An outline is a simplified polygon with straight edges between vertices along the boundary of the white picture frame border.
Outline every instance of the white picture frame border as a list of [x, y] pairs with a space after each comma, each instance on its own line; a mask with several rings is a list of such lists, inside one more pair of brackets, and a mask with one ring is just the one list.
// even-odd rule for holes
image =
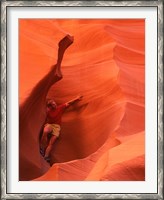
[[[56, 198], [65, 199], [92, 199], [90, 198], [99, 199], [113, 199], [117, 198], [124, 199], [144, 199], [148, 198], [155, 199], [162, 199], [163, 183], [163, 162], [162, 164], [163, 156], [163, 122], [162, 118], [163, 112], [163, 73], [162, 69], [163, 65], [162, 61], [163, 51], [163, 18], [162, 14], [163, 6], [162, 1], [137, 1], [133, 2], [123, 1], [119, 2], [115, 1], [110, 2], [108, 1], [69, 1], [65, 2], [51, 1], [1, 1], [1, 11], [2, 9], [1, 18], [1, 55], [2, 59], [1, 68], [1, 114], [2, 118], [1, 123], [1, 186], [2, 190], [1, 197], [3, 199], [11, 199], [15, 198], [22, 199], [51, 199], [49, 198], [58, 199]], [[127, 7], [144, 7], [157, 7], [158, 21], [158, 28], [157, 32], [158, 36], [158, 106], [158, 144], [158, 179], [158, 192], [153, 194], [154, 193], [131, 194], [126, 193], [126, 194], [108, 193], [96, 194], [98, 193], [91, 194], [87, 193], [79, 194], [81, 193], [75, 194], [68, 193], [58, 194], [46, 194], [24, 193], [26, 194], [18, 193], [7, 193], [7, 183], [8, 179], [7, 174], [7, 166], [6, 162], [7, 154], [7, 117], [8, 110], [7, 109], [7, 85], [9, 80], [7, 80], [7, 35], [6, 31], [7, 25], [7, 9], [12, 6], [13, 7], [21, 7], [30, 6], [34, 7], [49, 6], [61, 6], [65, 7], [78, 6], [85, 7], [83, 6], [102, 7], [110, 7], [114, 6]]]

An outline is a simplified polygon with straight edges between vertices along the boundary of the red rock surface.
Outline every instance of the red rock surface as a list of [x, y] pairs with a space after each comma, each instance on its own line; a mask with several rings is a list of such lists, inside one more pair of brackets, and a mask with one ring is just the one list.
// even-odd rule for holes
[[[19, 80], [20, 122], [20, 180], [58, 180], [62, 181], [69, 180], [73, 181], [76, 180], [133, 180], [140, 181], [145, 179], [145, 166], [144, 162], [145, 150], [144, 138], [145, 122], [145, 78], [145, 24], [144, 20], [71, 20], [60, 20], [46, 19], [48, 20], [21, 19], [19, 22]], [[58, 42], [67, 34], [74, 35], [74, 42], [66, 51], [62, 64], [63, 79], [52, 86], [49, 91], [47, 97], [52, 98], [59, 104], [67, 101], [75, 97], [80, 94], [84, 96], [83, 100], [70, 108], [63, 115], [61, 135], [55, 145], [51, 154], [51, 168], [42, 158], [39, 153], [39, 134], [45, 119], [45, 99], [42, 99], [46, 82], [44, 87], [38, 88], [37, 93], [30, 93], [34, 87], [49, 71], [52, 65], [56, 63], [57, 57]]]

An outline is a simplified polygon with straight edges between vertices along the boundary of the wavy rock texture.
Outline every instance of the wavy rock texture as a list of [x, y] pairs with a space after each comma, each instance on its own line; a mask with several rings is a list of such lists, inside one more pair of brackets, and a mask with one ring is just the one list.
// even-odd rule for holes
[[[55, 20], [51, 19], [43, 20], [26, 20], [22, 19], [19, 21], [20, 55], [19, 64], [19, 80], [20, 86], [19, 90], [20, 98], [20, 180], [35, 180], [39, 181], [46, 180], [74, 181], [93, 180], [110, 181], [129, 180], [140, 181], [145, 179], [145, 169], [144, 158], [145, 152], [144, 145], [145, 93], [145, 20], [81, 20]], [[51, 167], [43, 160], [39, 153], [39, 136], [45, 117], [45, 102], [42, 98], [44, 91], [44, 87], [40, 87], [35, 94], [30, 93], [32, 89], [49, 71], [51, 66], [56, 63], [57, 57], [58, 42], [67, 34], [74, 35], [74, 42], [66, 51], [62, 64], [63, 79], [52, 86], [49, 91], [47, 97], [52, 98], [59, 104], [67, 101], [75, 97], [80, 94], [84, 96], [83, 100], [70, 108], [63, 115], [61, 135], [55, 145], [51, 154]]]

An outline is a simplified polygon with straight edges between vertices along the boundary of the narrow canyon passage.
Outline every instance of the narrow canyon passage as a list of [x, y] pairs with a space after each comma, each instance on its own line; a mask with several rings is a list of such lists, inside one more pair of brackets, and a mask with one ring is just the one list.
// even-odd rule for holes
[[[109, 20], [90, 19], [86, 20], [78, 19], [65, 19], [61, 20], [49, 19], [40, 20], [34, 19], [21, 19], [19, 22], [19, 80], [20, 124], [20, 153], [21, 171], [20, 180], [58, 180], [62, 181], [67, 180], [85, 180], [139, 180], [141, 181], [145, 179], [145, 165], [144, 161], [145, 151], [144, 141], [145, 139], [145, 72], [145, 23], [144, 19], [138, 20]], [[40, 103], [37, 102], [44, 92], [42, 87], [34, 97], [31, 103], [27, 102], [33, 88], [49, 71], [52, 65], [56, 64], [57, 58], [58, 42], [67, 34], [74, 35], [74, 43], [66, 50], [62, 64], [63, 79], [52, 86], [47, 94], [47, 98], [52, 98], [59, 104], [65, 103], [78, 95], [83, 95], [83, 100], [67, 109], [62, 118], [61, 134], [54, 146], [51, 155], [51, 168], [48, 164], [42, 157], [39, 152], [39, 135], [45, 119], [45, 113], [44, 100], [40, 99]]]

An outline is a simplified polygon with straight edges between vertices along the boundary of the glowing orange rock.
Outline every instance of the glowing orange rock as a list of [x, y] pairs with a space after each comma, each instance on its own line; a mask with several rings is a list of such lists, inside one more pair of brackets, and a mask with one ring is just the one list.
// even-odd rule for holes
[[[22, 19], [20, 22], [20, 91], [20, 101], [24, 110], [25, 121], [21, 116], [19, 121], [24, 131], [27, 125], [31, 127], [30, 132], [20, 137], [20, 157], [22, 176], [21, 180], [95, 180], [144, 180], [144, 82], [145, 65], [144, 60], [144, 36], [144, 20], [26, 20]], [[84, 96], [83, 100], [65, 112], [62, 125], [61, 136], [54, 146], [51, 156], [51, 161], [52, 167], [48, 170], [48, 166], [39, 153], [39, 136], [45, 117], [44, 99], [40, 105], [32, 103], [27, 109], [26, 105], [26, 98], [30, 93], [31, 89], [47, 74], [51, 66], [56, 63], [58, 41], [68, 33], [73, 35], [75, 40], [73, 44], [66, 52], [62, 63], [63, 79], [51, 87], [47, 96], [54, 99], [59, 104], [68, 101], [80, 93]], [[129, 154], [129, 149], [134, 147], [135, 151]], [[107, 163], [112, 160], [113, 164], [109, 167]], [[132, 165], [137, 158], [137, 165], [133, 166]], [[122, 154], [124, 151], [125, 159], [122, 160]], [[36, 94], [34, 98], [38, 99], [40, 95]], [[125, 170], [124, 165], [132, 171]], [[30, 111], [29, 117], [25, 112]], [[40, 87], [40, 93], [44, 92]]]

